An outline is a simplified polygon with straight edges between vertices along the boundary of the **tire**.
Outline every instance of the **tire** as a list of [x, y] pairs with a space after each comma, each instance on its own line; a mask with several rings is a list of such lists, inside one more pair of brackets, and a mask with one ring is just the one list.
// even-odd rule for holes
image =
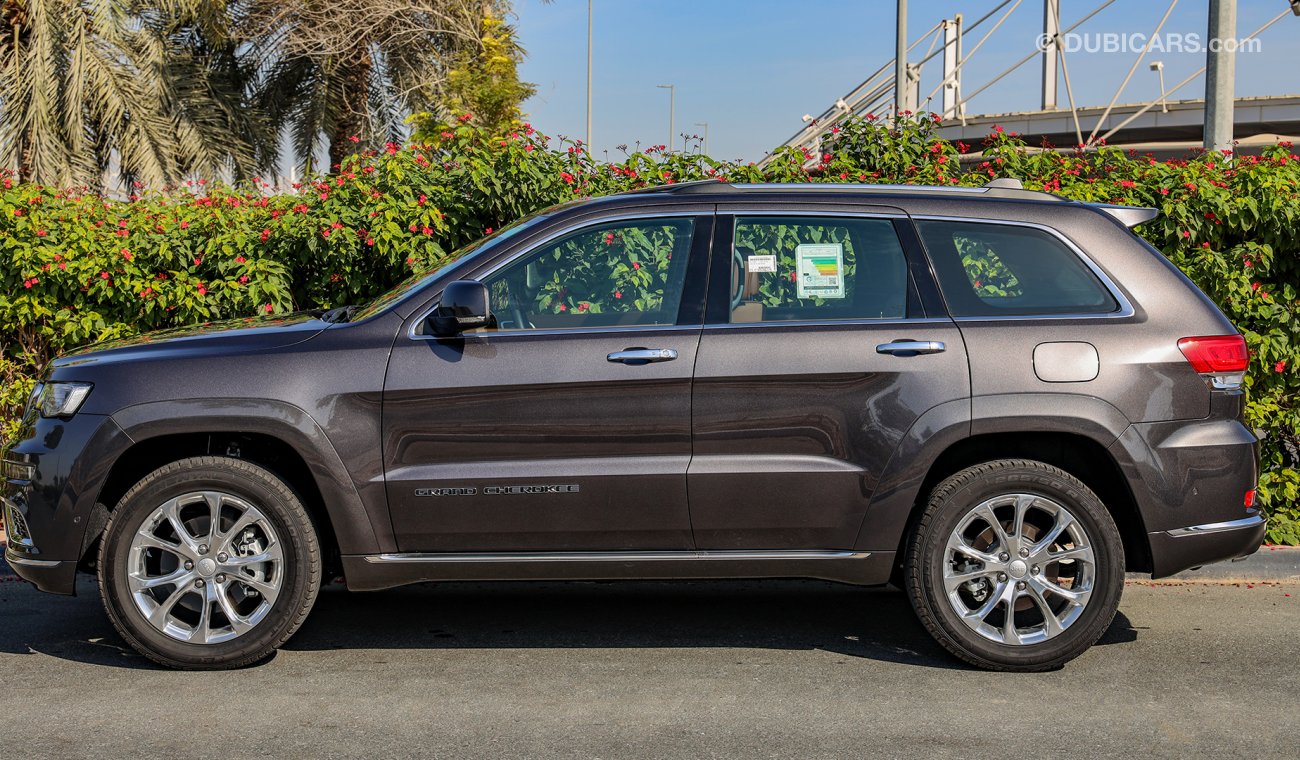
[[[1065, 471], [1042, 462], [1016, 459], [987, 462], [959, 472], [935, 487], [908, 543], [904, 570], [905, 588], [917, 617], [937, 642], [961, 660], [989, 670], [1033, 672], [1058, 668], [1090, 648], [1112, 623], [1122, 593], [1125, 563], [1121, 536], [1108, 510], [1088, 487]], [[1008, 622], [1006, 609], [1014, 610]]]
[[311, 610], [321, 585], [322, 561], [317, 533], [299, 498], [283, 481], [259, 465], [232, 458], [200, 456], [171, 463], [147, 475], [125, 494], [112, 513], [99, 549], [98, 572], [100, 591], [108, 617], [121, 636], [146, 658], [167, 667], [190, 670], [217, 670], [243, 667], [266, 659], [298, 630]]

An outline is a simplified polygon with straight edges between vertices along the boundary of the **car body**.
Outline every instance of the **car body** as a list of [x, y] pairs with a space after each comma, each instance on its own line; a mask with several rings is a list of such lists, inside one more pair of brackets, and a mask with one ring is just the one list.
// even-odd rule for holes
[[[6, 453], [4, 500], [11, 536], [5, 557], [17, 573], [49, 592], [72, 593], [77, 569], [91, 569], [116, 504], [147, 474], [187, 456], [226, 457], [261, 464], [297, 494], [318, 534], [327, 570], [341, 571], [350, 589], [373, 590], [430, 580], [807, 577], [869, 585], [900, 581], [908, 541], [937, 486], [956, 473], [989, 460], [1032, 460], [1064, 471], [1095, 493], [1119, 531], [1124, 569], [1160, 576], [1253, 552], [1263, 539], [1264, 517], [1252, 502], [1257, 476], [1256, 439], [1242, 423], [1241, 365], [1195, 366], [1185, 339], [1240, 337], [1222, 313], [1170, 263], [1128, 229], [1155, 216], [1151, 210], [1080, 203], [1012, 187], [742, 186], [690, 182], [567, 205], [541, 213], [479, 244], [476, 250], [342, 321], [307, 313], [188, 328], [85, 349], [53, 361], [27, 410], [19, 439]], [[72, 415], [43, 416], [39, 395], [63, 382], [94, 385]], [[492, 304], [489, 325], [469, 320], [476, 286]], [[459, 315], [439, 300], [454, 286], [470, 300]], [[582, 272], [564, 270], [566, 251], [585, 263]]]

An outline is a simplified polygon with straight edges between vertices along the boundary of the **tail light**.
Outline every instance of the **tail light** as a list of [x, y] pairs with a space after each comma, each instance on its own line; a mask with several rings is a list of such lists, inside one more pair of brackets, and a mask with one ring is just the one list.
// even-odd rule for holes
[[1231, 389], [1240, 388], [1249, 360], [1245, 338], [1239, 334], [1234, 335], [1189, 337], [1177, 341], [1179, 349], [1196, 372], [1206, 377], [1214, 389]]

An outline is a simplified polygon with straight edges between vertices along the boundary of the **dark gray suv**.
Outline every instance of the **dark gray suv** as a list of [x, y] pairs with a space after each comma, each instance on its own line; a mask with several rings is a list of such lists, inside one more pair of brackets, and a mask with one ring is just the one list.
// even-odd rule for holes
[[1155, 210], [1072, 202], [1003, 180], [983, 188], [687, 183], [551, 208], [487, 237], [366, 306], [197, 327], [96, 346], [52, 362], [31, 398], [18, 442], [4, 455], [7, 559], [17, 573], [47, 591], [72, 594], [77, 571], [96, 571], [108, 616], [129, 643], [157, 662], [181, 668], [230, 668], [262, 660], [294, 633], [308, 615], [323, 580], [341, 572], [355, 591], [433, 580], [807, 577], [905, 588], [923, 625], [954, 655], [984, 668], [1037, 671], [1058, 666], [1089, 648], [1113, 621], [1127, 569], [1159, 576], [1256, 551], [1265, 523], [1255, 504], [1256, 438], [1241, 424], [1247, 347], [1224, 315], [1162, 256], [1128, 230], [1155, 217]]

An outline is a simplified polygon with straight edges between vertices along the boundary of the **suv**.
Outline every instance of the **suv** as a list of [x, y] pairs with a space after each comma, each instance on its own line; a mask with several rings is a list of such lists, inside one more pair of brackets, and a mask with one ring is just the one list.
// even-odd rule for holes
[[158, 663], [181, 668], [234, 668], [264, 659], [302, 625], [324, 580], [341, 573], [354, 591], [451, 580], [802, 578], [903, 587], [923, 625], [952, 654], [985, 669], [1040, 670], [1057, 667], [1089, 648], [1113, 621], [1127, 569], [1158, 577], [1256, 551], [1266, 523], [1255, 503], [1256, 439], [1242, 423], [1245, 341], [1213, 303], [1129, 227], [1154, 219], [1156, 210], [1073, 202], [1002, 180], [982, 188], [684, 183], [550, 208], [468, 246], [438, 270], [420, 273], [369, 305], [188, 328], [85, 349], [51, 362], [26, 408], [19, 440], [4, 456], [8, 564], [44, 591], [72, 594], [77, 571], [95, 571], [108, 616], [127, 642]]

